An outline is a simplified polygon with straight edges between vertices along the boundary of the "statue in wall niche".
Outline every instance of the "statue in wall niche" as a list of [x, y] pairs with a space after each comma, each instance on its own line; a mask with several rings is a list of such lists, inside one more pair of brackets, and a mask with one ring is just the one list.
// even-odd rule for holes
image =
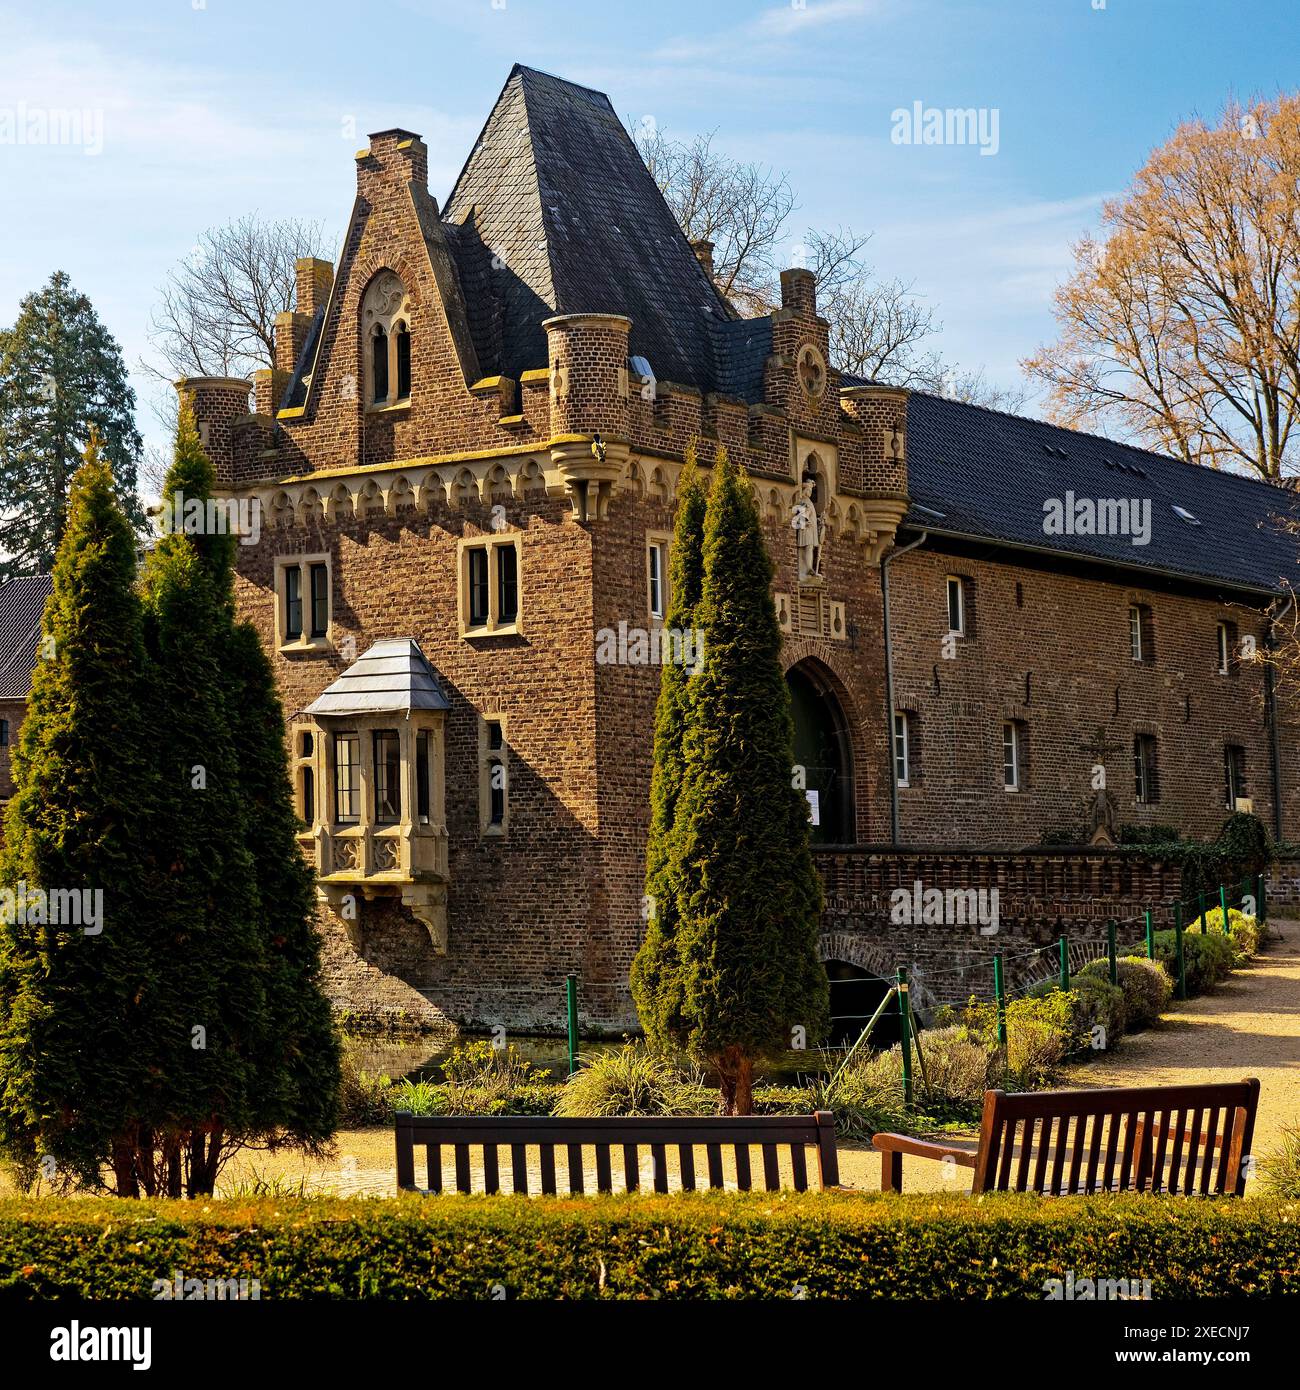
[[1087, 842], [1091, 845], [1109, 847], [1117, 844], [1116, 831], [1116, 802], [1104, 783], [1093, 790], [1088, 801], [1086, 825]]
[[817, 510], [816, 478], [806, 475], [795, 492], [792, 522], [796, 535], [799, 580], [804, 580], [820, 576], [822, 541], [820, 521]]
[[1109, 740], [1100, 726], [1082, 747], [1094, 760], [1089, 772], [1089, 793], [1086, 799], [1085, 834], [1090, 845], [1113, 846], [1117, 844], [1117, 805], [1107, 786], [1105, 758], [1119, 750], [1120, 745]]

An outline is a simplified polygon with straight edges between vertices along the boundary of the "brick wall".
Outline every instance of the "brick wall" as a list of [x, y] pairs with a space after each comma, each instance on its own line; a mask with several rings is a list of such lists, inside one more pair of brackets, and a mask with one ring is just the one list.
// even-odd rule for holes
[[[913, 714], [918, 747], [911, 787], [899, 790], [902, 841], [1010, 846], [1036, 843], [1043, 832], [1078, 823], [1094, 756], [1083, 747], [1098, 727], [1117, 749], [1104, 760], [1120, 824], [1170, 824], [1193, 836], [1213, 837], [1226, 815], [1222, 748], [1230, 742], [1246, 748], [1247, 786], [1257, 814], [1272, 825], [1273, 801], [1262, 667], [1243, 663], [1230, 677], [1216, 674], [1216, 623], [1227, 619], [1263, 644], [1265, 623], [1258, 610], [1173, 588], [1156, 588], [921, 549], [902, 555], [890, 570], [896, 707]], [[1148, 806], [1135, 801], [1132, 743], [1135, 733], [1152, 733], [1158, 741], [1159, 801]], [[942, 642], [948, 629], [945, 579], [958, 574], [970, 581], [970, 635], [955, 642], [955, 656], [945, 659]], [[1024, 790], [1003, 791], [1002, 726], [1005, 721], [1023, 722]], [[1129, 603], [1150, 605], [1155, 635], [1155, 661], [1139, 666], [1130, 657]], [[1295, 780], [1289, 772], [1283, 800], [1289, 824], [1295, 825]], [[1294, 737], [1283, 729], [1283, 764]]]

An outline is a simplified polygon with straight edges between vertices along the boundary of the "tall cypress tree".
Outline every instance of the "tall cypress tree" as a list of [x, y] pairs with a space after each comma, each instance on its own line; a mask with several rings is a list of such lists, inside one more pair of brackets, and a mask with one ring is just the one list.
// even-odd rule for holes
[[[116, 499], [113, 479], [93, 432], [83, 464], [72, 480], [68, 521], [57, 556], [27, 712], [13, 757], [14, 794], [8, 806], [2, 880], [8, 895], [0, 919], [0, 1146], [28, 1180], [39, 1170], [56, 1184], [99, 1186], [103, 1164], [112, 1163], [119, 1194], [136, 1194], [134, 1150], [140, 1132], [157, 1126], [164, 1112], [156, 1025], [161, 963], [152, 927], [161, 882], [153, 848], [157, 787], [140, 697], [145, 662], [133, 532]], [[100, 922], [85, 920], [97, 900], [82, 898], [82, 923], [48, 920], [69, 915], [66, 897], [59, 913], [39, 893], [103, 893]]]
[[[235, 1142], [252, 1140], [317, 1145], [330, 1137], [337, 1117], [338, 1053], [319, 979], [319, 948], [314, 929], [311, 878], [297, 847], [283, 736], [284, 720], [268, 663], [251, 628], [235, 625], [233, 601], [234, 538], [220, 530], [182, 531], [174, 528], [159, 541], [146, 570], [147, 640], [155, 665], [154, 691], [158, 727], [168, 729], [160, 770], [166, 811], [160, 831], [175, 885], [172, 914], [178, 941], [171, 990], [187, 1011], [190, 1053], [177, 1072], [186, 1132], [181, 1159], [189, 1193], [211, 1192], [223, 1153]], [[164, 486], [165, 501], [181, 500], [206, 516], [216, 481], [187, 406], [181, 408], [174, 461]]]
[[270, 662], [256, 630], [247, 622], [234, 628], [228, 673], [235, 695], [233, 706], [238, 712], [239, 786], [243, 802], [248, 851], [254, 867], [259, 909], [257, 921], [266, 973], [266, 1034], [256, 1050], [255, 1126], [260, 1136], [272, 1142], [287, 1142], [312, 1150], [326, 1142], [337, 1128], [340, 1055], [329, 1002], [320, 985], [320, 938], [316, 928], [313, 874], [296, 841], [299, 823], [293, 804], [284, 736], [284, 717]]
[[781, 638], [771, 591], [773, 572], [751, 482], [720, 450], [704, 524], [702, 591], [695, 618], [704, 635], [704, 667], [692, 683], [683, 743], [683, 776], [672, 843], [680, 981], [679, 1041], [718, 1072], [726, 1113], [750, 1113], [754, 1062], [789, 1046], [792, 1029], [802, 1025], [811, 1040], [825, 1033], [829, 988], [816, 949], [822, 893], [810, 851], [807, 800], [793, 785], [793, 719], [780, 659]]
[[[671, 876], [674, 822], [683, 776], [682, 744], [690, 693], [690, 673], [679, 662], [664, 660], [656, 714], [651, 791], [651, 814], [646, 853], [646, 935], [632, 966], [631, 985], [634, 1002], [647, 1038], [658, 1047], [668, 1045], [680, 1030], [681, 993], [676, 940], [676, 896]], [[707, 498], [696, 470], [695, 447], [690, 445], [679, 481], [677, 507], [670, 560], [669, 606], [664, 622], [669, 631], [684, 633], [694, 628], [703, 578], [703, 529]]]

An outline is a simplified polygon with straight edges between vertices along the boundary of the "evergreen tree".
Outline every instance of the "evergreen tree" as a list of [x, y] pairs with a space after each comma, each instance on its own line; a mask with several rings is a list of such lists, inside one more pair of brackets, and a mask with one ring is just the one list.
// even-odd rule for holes
[[713, 476], [704, 527], [702, 593], [696, 612], [704, 643], [703, 670], [693, 679], [683, 742], [683, 776], [672, 841], [680, 980], [679, 1041], [718, 1072], [726, 1113], [750, 1113], [754, 1062], [789, 1046], [793, 1028], [802, 1026], [811, 1040], [825, 1033], [829, 987], [816, 948], [822, 893], [809, 848], [809, 818], [806, 800], [793, 784], [793, 719], [780, 659], [781, 638], [771, 591], [773, 572], [751, 483], [720, 450]]
[[[676, 939], [676, 895], [671, 876], [674, 818], [683, 775], [682, 744], [689, 700], [691, 675], [680, 662], [664, 660], [656, 715], [651, 792], [651, 815], [646, 854], [646, 936], [632, 965], [631, 991], [646, 1036], [654, 1046], [667, 1046], [681, 1030], [681, 1002]], [[669, 631], [684, 633], [695, 627], [703, 573], [702, 541], [707, 497], [696, 470], [695, 448], [690, 445], [679, 481], [676, 517], [670, 559], [669, 605], [664, 624]]]
[[[69, 512], [42, 624], [42, 641], [21, 736], [13, 756], [14, 793], [7, 811], [0, 919], [0, 1149], [29, 1182], [38, 1170], [56, 1185], [99, 1186], [102, 1165], [112, 1162], [119, 1193], [135, 1195], [133, 1146], [162, 1116], [161, 1074], [153, 1021], [159, 998], [159, 961], [150, 926], [159, 892], [158, 866], [150, 846], [158, 792], [139, 700], [144, 658], [133, 532], [117, 503], [112, 478], [93, 431], [83, 464], [72, 480]], [[63, 897], [56, 924], [52, 899], [33, 912], [32, 895], [61, 891], [83, 894], [80, 926]], [[96, 916], [95, 893], [102, 893], [102, 916]]]
[[111, 468], [113, 489], [132, 526], [140, 527], [144, 520], [136, 493], [136, 473], [142, 445], [133, 417], [135, 402], [119, 346], [100, 321], [88, 299], [73, 288], [66, 273], [55, 272], [45, 287], [23, 298], [16, 324], [0, 334], [0, 579], [50, 571], [68, 516], [68, 489], [78, 456], [93, 427], [98, 433], [101, 453]]
[[[337, 1117], [338, 1053], [319, 979], [319, 948], [314, 929], [311, 877], [296, 844], [280, 706], [268, 663], [252, 629], [233, 622], [233, 537], [217, 530], [181, 531], [176, 525], [156, 546], [146, 569], [147, 643], [153, 658], [157, 727], [169, 731], [160, 755], [164, 812], [159, 833], [173, 877], [172, 915], [176, 945], [169, 993], [184, 1004], [188, 1030], [203, 1029], [178, 1067], [177, 1105], [186, 1135], [181, 1158], [190, 1195], [211, 1191], [224, 1152], [248, 1140], [316, 1145], [330, 1137]], [[164, 497], [206, 506], [216, 483], [188, 407], [183, 405]]]
[[270, 662], [256, 630], [247, 622], [234, 628], [229, 674], [235, 693], [234, 708], [239, 711], [240, 789], [243, 799], [248, 851], [253, 862], [260, 909], [258, 923], [266, 969], [266, 1013], [269, 1029], [254, 1058], [257, 1069], [255, 1127], [269, 1143], [288, 1142], [312, 1151], [329, 1139], [337, 1126], [340, 1071], [339, 1047], [328, 1000], [320, 987], [320, 939], [315, 924], [313, 873], [296, 842], [300, 823], [293, 805], [284, 734], [284, 717]]

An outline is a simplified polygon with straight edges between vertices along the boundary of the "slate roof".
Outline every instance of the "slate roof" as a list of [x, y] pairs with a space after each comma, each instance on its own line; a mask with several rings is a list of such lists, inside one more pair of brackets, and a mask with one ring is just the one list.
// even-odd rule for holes
[[[1207, 581], [1230, 587], [1273, 593], [1299, 578], [1300, 544], [1281, 522], [1288, 517], [1300, 522], [1300, 499], [1294, 491], [1236, 474], [1195, 465], [1047, 423], [921, 393], [909, 395], [907, 453], [911, 505], [904, 524], [911, 529], [993, 541]], [[1072, 491], [1077, 499], [1150, 499], [1150, 544], [1134, 545], [1128, 535], [1045, 535], [1044, 502]], [[1179, 517], [1174, 506], [1189, 512], [1199, 526]]]
[[46, 600], [52, 590], [52, 578], [49, 574], [12, 579], [0, 586], [0, 699], [25, 699], [30, 692], [31, 676], [36, 660], [40, 634], [40, 626]]
[[415, 639], [397, 638], [378, 641], [306, 708], [306, 714], [332, 716], [387, 712], [409, 713], [413, 709], [448, 710], [450, 705], [443, 693], [436, 674]]
[[[597, 312], [626, 314], [633, 321], [629, 354], [647, 357], [657, 379], [694, 385], [703, 390], [727, 390], [715, 364], [715, 331], [734, 317], [700, 264], [606, 95], [516, 64], [444, 207], [444, 221], [460, 227], [452, 241], [483, 370], [512, 376], [547, 365], [546, 339], [540, 323], [551, 314]], [[473, 321], [495, 310], [500, 326]], [[486, 278], [491, 295], [475, 294]]]

